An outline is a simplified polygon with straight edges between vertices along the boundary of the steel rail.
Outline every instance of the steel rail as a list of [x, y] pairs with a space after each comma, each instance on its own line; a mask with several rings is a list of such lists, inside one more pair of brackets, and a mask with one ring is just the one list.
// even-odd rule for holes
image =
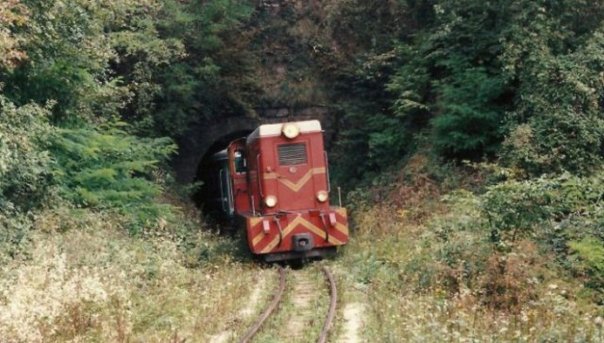
[[322, 270], [326, 277], [329, 283], [330, 293], [330, 304], [329, 308], [321, 333], [317, 342], [320, 343], [324, 343], [327, 341], [328, 333], [332, 326], [333, 320], [335, 318], [337, 301], [337, 292], [335, 280], [331, 272], [325, 267], [323, 267]]
[[286, 281], [286, 273], [284, 268], [280, 267], [279, 270], [279, 287], [271, 302], [262, 314], [250, 329], [246, 333], [243, 337], [239, 342], [242, 343], [248, 343], [260, 329], [264, 323], [275, 310], [281, 301], [285, 289]]

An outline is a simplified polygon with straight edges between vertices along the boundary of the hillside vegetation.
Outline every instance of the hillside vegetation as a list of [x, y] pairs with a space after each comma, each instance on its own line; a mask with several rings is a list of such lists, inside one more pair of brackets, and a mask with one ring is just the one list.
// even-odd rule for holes
[[174, 184], [169, 163], [178, 148], [175, 142], [191, 123], [208, 123], [226, 116], [256, 116], [258, 107], [327, 106], [337, 122], [330, 157], [333, 182], [344, 187], [352, 225], [352, 239], [333, 262], [346, 291], [342, 299], [365, 303], [365, 341], [596, 341], [602, 339], [604, 287], [604, 2], [585, 0], [454, 1], [436, 0], [359, 1], [132, 0], [5, 0], [0, 3], [0, 337], [10, 342], [85, 341], [205, 341], [228, 326], [240, 332], [251, 318], [236, 319], [237, 302], [267, 272], [251, 262], [237, 241], [217, 236], [185, 197], [194, 187]]

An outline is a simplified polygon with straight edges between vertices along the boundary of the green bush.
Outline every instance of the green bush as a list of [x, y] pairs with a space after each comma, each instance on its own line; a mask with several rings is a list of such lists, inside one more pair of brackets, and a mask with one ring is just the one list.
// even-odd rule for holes
[[450, 156], [479, 158], [486, 154], [493, 155], [497, 150], [502, 137], [502, 128], [503, 112], [502, 107], [493, 103], [505, 90], [505, 84], [501, 77], [490, 75], [484, 67], [475, 67], [456, 65], [463, 70], [454, 72], [450, 79], [440, 83], [437, 87], [440, 94], [438, 105], [441, 113], [432, 120], [432, 125], [434, 129], [434, 145], [437, 150], [446, 155]]
[[154, 139], [137, 137], [129, 134], [123, 129], [126, 125], [119, 121], [98, 127], [88, 127], [73, 129], [60, 129], [53, 139], [52, 150], [57, 162], [53, 171], [62, 196], [80, 207], [117, 210], [127, 216], [130, 221], [130, 230], [134, 233], [138, 233], [144, 228], [155, 224], [158, 219], [169, 214], [169, 206], [157, 203], [155, 198], [161, 193], [161, 188], [154, 173], [158, 172], [161, 165], [175, 150], [175, 145], [168, 138]]
[[0, 264], [4, 265], [7, 261], [21, 257], [27, 256], [30, 248], [30, 233], [32, 229], [32, 217], [18, 211], [2, 208], [0, 211]]
[[0, 265], [7, 258], [15, 258], [28, 250], [29, 235], [32, 225], [32, 211], [48, 203], [52, 181], [50, 169], [52, 162], [51, 157], [46, 149], [48, 141], [54, 130], [48, 123], [49, 110], [33, 104], [17, 107], [0, 94]]
[[[495, 242], [513, 241], [528, 235], [534, 235], [537, 227], [550, 227], [562, 222], [579, 218], [595, 218], [604, 206], [604, 174], [600, 172], [594, 176], [584, 178], [566, 174], [553, 178], [543, 177], [536, 179], [521, 181], [511, 180], [489, 187], [487, 192], [483, 195], [481, 204], [483, 213], [488, 219], [492, 232], [492, 237]], [[592, 232], [597, 229], [595, 221], [591, 226], [584, 229], [585, 232]]]
[[568, 171], [575, 174], [588, 175], [599, 168], [604, 161], [604, 126], [602, 89], [604, 89], [604, 80], [601, 75], [604, 71], [604, 32], [602, 28], [591, 31], [581, 40], [576, 40], [574, 50], [565, 48], [558, 52], [553, 43], [548, 39], [562, 35], [558, 30], [558, 21], [542, 11], [535, 18], [527, 19], [528, 23], [518, 23], [511, 31], [502, 59], [509, 78], [518, 84], [516, 103], [507, 120], [508, 124], [511, 128], [503, 150], [503, 161], [508, 165], [521, 168], [535, 177], [544, 173], [561, 173]]
[[44, 200], [47, 194], [47, 190], [51, 183], [51, 175], [50, 170], [51, 158], [46, 149], [50, 135], [55, 131], [47, 121], [49, 113], [48, 109], [33, 104], [17, 107], [0, 94], [0, 212], [4, 209], [16, 210], [26, 212], [40, 205]]
[[575, 265], [576, 270], [588, 278], [588, 285], [601, 290], [604, 285], [604, 245], [602, 240], [594, 237], [587, 237], [579, 241], [574, 241], [569, 244], [572, 251], [576, 253], [578, 260]]

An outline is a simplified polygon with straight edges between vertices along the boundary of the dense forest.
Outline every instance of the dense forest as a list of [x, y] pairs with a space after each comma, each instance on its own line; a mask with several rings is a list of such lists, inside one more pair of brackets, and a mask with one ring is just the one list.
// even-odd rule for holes
[[[221, 298], [242, 293], [249, 281], [228, 276], [257, 274], [232, 240], [215, 235], [187, 197], [196, 186], [175, 183], [170, 165], [182, 134], [194, 123], [208, 123], [226, 116], [257, 117], [256, 109], [265, 106], [299, 107], [325, 105], [336, 123], [330, 154], [333, 180], [344, 188], [353, 223], [351, 243], [337, 260], [347, 281], [365, 298], [366, 341], [433, 341], [466, 339], [470, 341], [594, 341], [601, 337], [604, 307], [604, 2], [589, 0], [392, 0], [388, 1], [204, 0], [1, 0], [0, 5], [0, 335], [10, 342], [57, 341], [164, 341], [215, 333], [234, 304]], [[192, 301], [208, 305], [192, 309]]]

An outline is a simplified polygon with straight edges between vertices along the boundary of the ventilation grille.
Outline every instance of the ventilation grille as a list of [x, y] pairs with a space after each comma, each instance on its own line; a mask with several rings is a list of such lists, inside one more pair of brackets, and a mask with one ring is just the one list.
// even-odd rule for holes
[[286, 144], [278, 146], [279, 162], [280, 165], [294, 165], [307, 163], [307, 158], [306, 145], [303, 143], [299, 143], [295, 144]]

